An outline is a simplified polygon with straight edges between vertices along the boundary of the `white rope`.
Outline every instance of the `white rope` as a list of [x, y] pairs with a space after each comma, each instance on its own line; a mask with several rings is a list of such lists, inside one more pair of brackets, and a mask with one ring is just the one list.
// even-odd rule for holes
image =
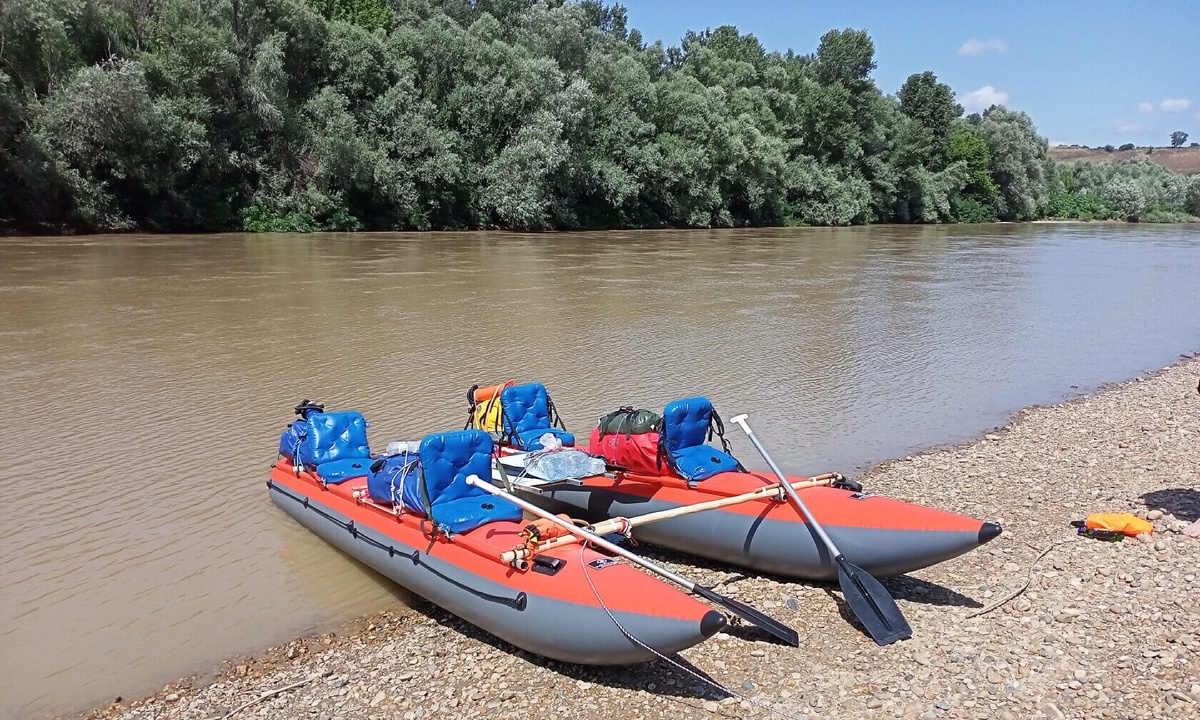
[[399, 493], [397, 493], [397, 488], [395, 482], [395, 474], [389, 482], [392, 496], [393, 506], [401, 508], [399, 514], [403, 512], [403, 494], [406, 483], [411, 470], [419, 461], [419, 458], [414, 458], [400, 467], [400, 480]]
[[789, 720], [800, 720], [797, 716], [786, 713], [770, 705], [739, 693], [728, 688], [720, 683], [697, 672], [664, 655], [631, 634], [620, 622], [610, 610], [599, 594], [590, 576], [584, 554], [588, 548], [588, 544], [585, 539], [581, 544], [579, 560], [583, 569], [583, 573], [594, 595], [601, 607], [625, 637], [635, 644], [681, 671], [731, 697], [737, 698]]

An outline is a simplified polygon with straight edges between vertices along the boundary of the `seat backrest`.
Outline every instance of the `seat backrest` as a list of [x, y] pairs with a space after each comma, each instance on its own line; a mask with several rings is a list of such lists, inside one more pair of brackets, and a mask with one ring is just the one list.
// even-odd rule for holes
[[703, 445], [712, 420], [713, 408], [711, 401], [704, 397], [694, 397], [674, 401], [666, 406], [663, 413], [663, 433], [668, 451], [674, 451], [683, 448]]
[[362, 414], [356, 411], [339, 411], [341, 412], [311, 413], [307, 417], [308, 427], [307, 433], [303, 438], [298, 451], [299, 461], [307, 466], [318, 466], [324, 463], [339, 460], [370, 457], [366, 433], [367, 423]]
[[544, 385], [540, 383], [529, 383], [529, 384], [510, 386], [503, 389], [500, 395], [503, 410], [504, 430], [505, 434], [511, 436], [531, 430], [552, 427], [549, 395]]
[[[418, 453], [421, 465], [423, 482], [430, 506], [486, 492], [466, 484], [466, 478], [473, 474], [485, 480], [491, 477], [493, 442], [489, 434], [476, 428], [432, 434], [422, 440]], [[419, 512], [426, 512], [425, 500], [418, 483], [406, 483], [404, 491], [404, 505], [410, 509]]]

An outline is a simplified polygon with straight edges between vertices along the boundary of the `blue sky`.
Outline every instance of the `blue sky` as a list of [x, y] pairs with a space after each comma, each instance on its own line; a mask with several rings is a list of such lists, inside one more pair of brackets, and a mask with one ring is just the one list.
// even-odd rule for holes
[[1181, 129], [1200, 142], [1200, 4], [1197, 0], [1089, 1], [996, 0], [992, 2], [908, 0], [904, 1], [827, 0], [823, 2], [772, 0], [618, 0], [628, 8], [629, 26], [640, 30], [648, 43], [660, 39], [667, 45], [677, 45], [686, 31], [729, 25], [756, 36], [768, 50], [792, 49], [801, 54], [814, 53], [821, 35], [833, 28], [865, 29], [876, 45], [875, 81], [885, 93], [894, 94], [910, 74], [930, 70], [951, 87], [969, 112], [995, 102], [1030, 113], [1040, 133], [1054, 143], [1168, 145], [1170, 132]]

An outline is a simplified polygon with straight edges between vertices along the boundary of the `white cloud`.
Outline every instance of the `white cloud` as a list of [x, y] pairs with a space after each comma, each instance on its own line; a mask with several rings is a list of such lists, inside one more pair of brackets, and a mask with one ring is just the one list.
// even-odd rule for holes
[[1007, 51], [1007, 45], [1003, 40], [996, 38], [982, 40], [973, 38], [965, 42], [957, 51], [959, 55], [979, 55], [988, 52], [996, 52], [998, 53]]
[[1143, 131], [1143, 127], [1139, 124], [1122, 121], [1116, 123], [1115, 128], [1116, 132], [1123, 133], [1139, 133]]
[[1159, 104], [1159, 108], [1165, 112], [1179, 112], [1188, 109], [1191, 105], [1191, 100], [1182, 98], [1169, 98], [1162, 100]]
[[964, 94], [960, 99], [963, 108], [968, 112], [973, 112], [985, 110], [993, 105], [1005, 104], [1009, 96], [1007, 92], [1001, 91], [992, 86], [988, 85]]
[[1146, 114], [1154, 112], [1154, 107], [1152, 103], [1147, 101], [1143, 101], [1138, 104], [1137, 108], [1137, 112]]

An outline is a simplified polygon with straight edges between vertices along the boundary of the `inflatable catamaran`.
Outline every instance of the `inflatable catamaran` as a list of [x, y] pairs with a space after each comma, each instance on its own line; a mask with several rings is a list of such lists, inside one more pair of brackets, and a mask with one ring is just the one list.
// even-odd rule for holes
[[[995, 538], [1002, 530], [995, 524], [871, 494], [835, 472], [811, 478], [784, 476], [755, 437], [744, 416], [734, 417], [775, 473], [748, 472], [732, 454], [723, 423], [707, 398], [693, 397], [670, 403], [661, 414], [624, 408], [601, 419], [584, 448], [564, 426], [544, 385], [510, 383], [471, 390], [469, 419], [464, 430], [430, 434], [419, 443], [399, 443], [378, 457], [369, 451], [364, 416], [354, 411], [330, 412], [305, 400], [295, 410], [300, 417], [284, 430], [267, 485], [271, 499], [289, 515], [334, 546], [428, 600], [516, 646], [546, 657], [581, 664], [627, 664], [673, 653], [703, 641], [727, 625], [727, 616], [696, 599], [701, 598], [795, 646], [800, 641], [794, 630], [748, 606], [643, 559], [617, 544], [629, 537], [711, 559], [781, 575], [820, 580], [837, 579], [848, 607], [870, 636], [882, 646], [913, 634], [890, 595], [871, 574], [900, 574], [955, 557]], [[587, 521], [552, 514], [564, 510]]]

